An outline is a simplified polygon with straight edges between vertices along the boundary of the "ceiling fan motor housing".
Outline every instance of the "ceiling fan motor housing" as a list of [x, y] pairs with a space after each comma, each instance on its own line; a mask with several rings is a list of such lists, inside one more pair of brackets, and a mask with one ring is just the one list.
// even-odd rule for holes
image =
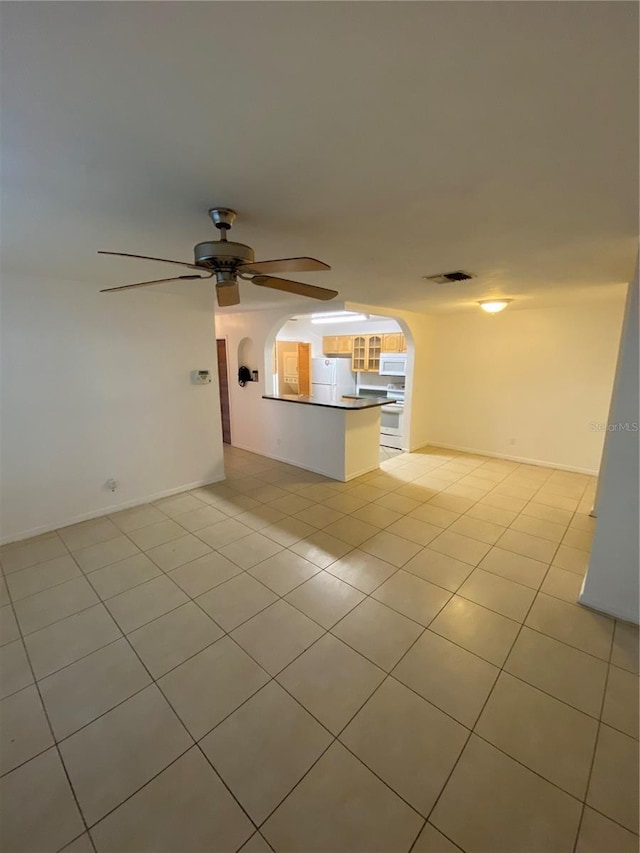
[[197, 244], [194, 248], [195, 264], [215, 271], [217, 280], [219, 284], [235, 282], [237, 267], [254, 261], [254, 253], [252, 248], [244, 244], [234, 242], [226, 240], [226, 232], [232, 227], [237, 215], [232, 208], [217, 207], [209, 209], [209, 214], [214, 224], [221, 232], [221, 239], [217, 241], [208, 241]]
[[254, 253], [252, 248], [244, 244], [223, 240], [198, 243], [194, 248], [195, 263], [211, 269], [232, 269], [242, 264], [253, 263], [254, 259]]

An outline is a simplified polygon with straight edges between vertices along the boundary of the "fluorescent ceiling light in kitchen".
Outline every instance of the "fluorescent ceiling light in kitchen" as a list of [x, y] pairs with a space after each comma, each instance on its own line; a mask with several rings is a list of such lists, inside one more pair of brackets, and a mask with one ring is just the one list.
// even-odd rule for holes
[[361, 321], [365, 321], [369, 319], [368, 315], [361, 313], [356, 313], [344, 311], [337, 312], [330, 312], [319, 314], [312, 314], [311, 319], [311, 324], [328, 324]]
[[483, 300], [478, 303], [482, 309], [484, 311], [490, 314], [495, 314], [505, 309], [512, 300], [510, 299], [496, 299], [492, 300]]

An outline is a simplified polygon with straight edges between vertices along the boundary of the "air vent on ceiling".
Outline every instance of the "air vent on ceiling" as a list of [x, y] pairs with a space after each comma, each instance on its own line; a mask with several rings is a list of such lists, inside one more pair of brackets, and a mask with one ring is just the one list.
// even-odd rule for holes
[[443, 284], [468, 280], [474, 278], [473, 274], [460, 270], [450, 272], [427, 276], [423, 276], [424, 279], [430, 281]]

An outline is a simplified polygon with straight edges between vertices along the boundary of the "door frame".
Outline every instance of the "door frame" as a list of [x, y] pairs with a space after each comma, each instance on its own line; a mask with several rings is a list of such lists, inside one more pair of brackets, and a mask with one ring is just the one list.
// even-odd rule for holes
[[[233, 418], [231, 396], [230, 368], [229, 361], [229, 341], [226, 335], [220, 336], [216, 334], [215, 338], [216, 344], [216, 358], [217, 370], [216, 372], [218, 379], [219, 403], [221, 404], [220, 373], [220, 364], [218, 358], [218, 340], [224, 344], [226, 360], [227, 398], [229, 413], [229, 446], [233, 446], [233, 435], [232, 430]], [[221, 414], [221, 428], [222, 426], [222, 412]], [[226, 443], [223, 436], [223, 444]]]

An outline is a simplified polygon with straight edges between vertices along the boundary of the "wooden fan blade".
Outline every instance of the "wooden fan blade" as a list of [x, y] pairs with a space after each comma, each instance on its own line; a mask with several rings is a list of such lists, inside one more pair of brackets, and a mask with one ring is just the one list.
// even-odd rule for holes
[[328, 270], [332, 267], [316, 259], [305, 257], [291, 258], [262, 261], [241, 265], [238, 270], [243, 273], [267, 274], [285, 272], [310, 272]]
[[195, 280], [212, 278], [210, 276], [185, 275], [176, 277], [149, 281], [114, 287], [100, 290], [100, 292], [109, 292], [120, 291], [135, 288], [144, 287], [161, 283], [184, 280]]
[[216, 287], [217, 300], [220, 307], [229, 307], [240, 303], [239, 290], [237, 282], [230, 284], [217, 284]]
[[323, 300], [330, 300], [338, 295], [337, 291], [319, 287], [312, 285], [280, 278], [260, 275], [256, 276], [251, 279], [252, 283], [261, 286], [316, 299]]
[[99, 249], [98, 254], [102, 254], [115, 256], [126, 257], [148, 260], [184, 266], [193, 269], [204, 271], [208, 271], [206, 267], [200, 266], [185, 262], [147, 256], [143, 256], [126, 253], [117, 252], [101, 251]]

